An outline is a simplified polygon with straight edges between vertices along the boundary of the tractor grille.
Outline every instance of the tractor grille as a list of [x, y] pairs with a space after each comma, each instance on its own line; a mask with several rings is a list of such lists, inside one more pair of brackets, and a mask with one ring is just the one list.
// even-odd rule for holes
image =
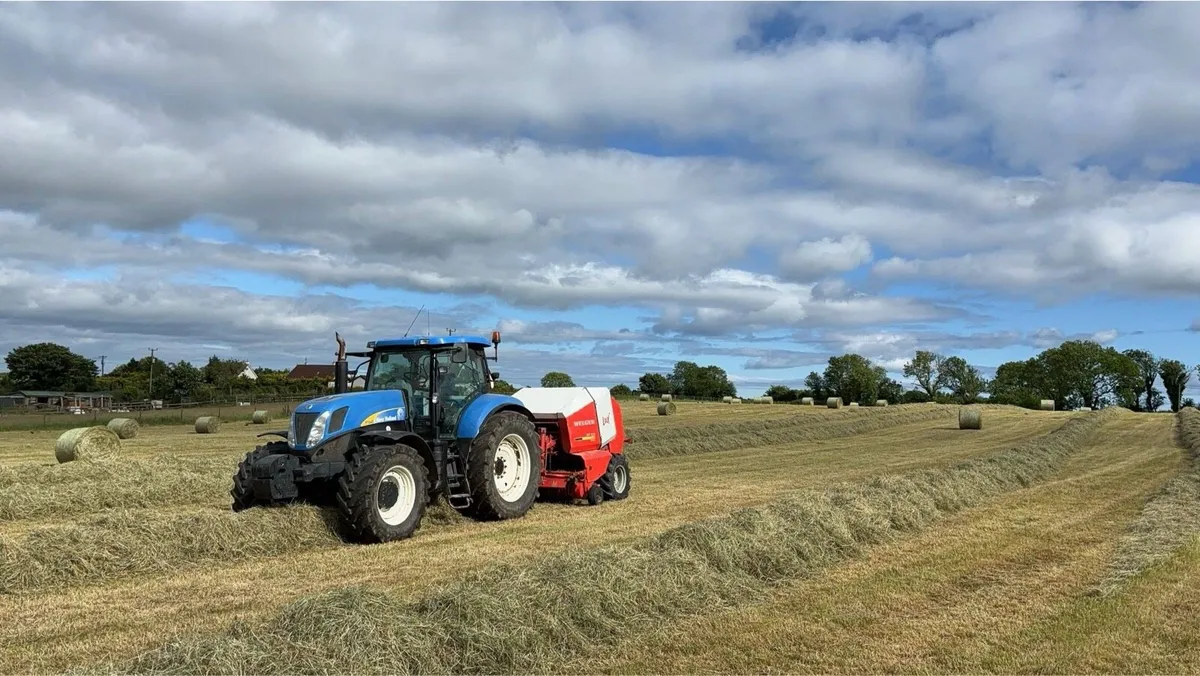
[[295, 413], [293, 417], [293, 427], [295, 434], [295, 443], [297, 448], [302, 448], [306, 446], [308, 435], [312, 427], [320, 413]]

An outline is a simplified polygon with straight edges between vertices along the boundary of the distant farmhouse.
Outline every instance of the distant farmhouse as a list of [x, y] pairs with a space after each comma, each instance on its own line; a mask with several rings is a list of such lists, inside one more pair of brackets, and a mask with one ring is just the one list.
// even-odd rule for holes
[[[335, 364], [303, 364], [295, 366], [286, 377], [291, 380], [301, 380], [319, 378], [325, 378], [329, 389], [335, 388]], [[365, 389], [365, 375], [358, 375], [350, 385], [350, 389]]]

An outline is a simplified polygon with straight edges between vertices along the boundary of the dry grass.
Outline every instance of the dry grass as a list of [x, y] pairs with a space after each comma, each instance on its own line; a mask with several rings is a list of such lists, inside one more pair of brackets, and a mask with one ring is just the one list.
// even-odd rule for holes
[[783, 586], [765, 603], [720, 610], [662, 626], [615, 648], [594, 649], [558, 666], [563, 673], [1123, 673], [1196, 673], [1200, 668], [1196, 617], [1200, 615], [1200, 544], [1132, 582], [1129, 594], [1102, 599], [1086, 592], [1103, 573], [1117, 538], [1141, 505], [1180, 465], [1167, 416], [1127, 415], [1115, 421], [1066, 462], [1055, 478], [1028, 490], [1011, 492], [981, 507], [956, 514], [919, 535], [869, 550], [866, 556], [824, 576]]
[[1122, 539], [1106, 576], [1094, 590], [1104, 596], [1120, 591], [1127, 580], [1166, 560], [1200, 533], [1200, 412], [1193, 408], [1184, 408], [1176, 416], [1177, 440], [1188, 451], [1189, 467], [1185, 472], [1167, 482], [1160, 491], [1149, 499]]
[[340, 671], [404, 673], [501, 673], [557, 670], [561, 660], [587, 649], [636, 636], [682, 616], [732, 607], [762, 596], [775, 584], [807, 576], [861, 552], [864, 547], [890, 540], [992, 496], [1044, 480], [1102, 424], [1125, 412], [1110, 410], [1100, 415], [1069, 421], [1053, 433], [992, 457], [969, 460], [942, 471], [922, 470], [802, 493], [780, 502], [678, 527], [632, 546], [561, 553], [530, 564], [504, 564], [467, 575], [412, 603], [386, 593], [349, 588], [300, 599], [266, 624], [238, 626], [225, 633], [182, 638], [120, 666], [134, 671], [276, 673]]
[[[252, 623], [267, 617], [296, 596], [350, 584], [388, 589], [401, 597], [426, 591], [430, 585], [503, 561], [519, 564], [550, 554], [609, 544], [632, 543], [696, 519], [722, 515], [738, 508], [766, 503], [803, 488], [817, 488], [841, 480], [864, 479], [882, 472], [941, 466], [994, 452], [1036, 438], [1067, 418], [997, 406], [987, 431], [963, 435], [949, 419], [897, 425], [854, 437], [701, 454], [689, 457], [640, 460], [633, 465], [633, 493], [629, 500], [593, 507], [540, 504], [522, 520], [491, 524], [460, 520], [453, 514], [424, 526], [412, 540], [377, 547], [321, 546], [273, 558], [259, 555], [197, 564], [163, 546], [154, 572], [116, 571], [112, 577], [80, 575], [74, 585], [31, 587], [18, 595], [0, 596], [0, 615], [10, 619], [0, 627], [0, 673], [49, 671], [132, 654], [186, 632], [209, 631], [242, 617]], [[231, 444], [224, 434], [205, 437], [182, 435], [191, 452], [210, 453], [196, 444]], [[166, 517], [186, 518], [199, 509], [143, 510], [153, 524]], [[683, 403], [679, 419], [684, 419], [696, 409]], [[256, 535], [231, 533], [233, 540]], [[752, 407], [759, 411], [794, 407]], [[253, 439], [252, 432], [241, 431], [244, 440]]]

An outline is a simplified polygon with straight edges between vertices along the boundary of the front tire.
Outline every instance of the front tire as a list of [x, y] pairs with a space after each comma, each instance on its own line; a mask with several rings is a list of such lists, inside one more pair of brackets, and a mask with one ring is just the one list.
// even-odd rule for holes
[[366, 544], [382, 543], [409, 538], [419, 527], [428, 503], [429, 482], [425, 465], [416, 449], [402, 444], [371, 447], [354, 455], [338, 482], [337, 501], [342, 522], [346, 529], [347, 539]]
[[541, 475], [540, 451], [534, 426], [529, 419], [517, 412], [504, 411], [489, 417], [471, 444], [467, 461], [467, 478], [472, 494], [471, 516], [480, 520], [497, 520], [517, 518], [527, 513], [537, 499]]
[[232, 511], [237, 512], [246, 510], [262, 503], [254, 495], [251, 467], [260, 459], [272, 453], [270, 445], [256, 447], [253, 451], [248, 452], [238, 466], [237, 470], [233, 476], [233, 484], [230, 492], [232, 497]]

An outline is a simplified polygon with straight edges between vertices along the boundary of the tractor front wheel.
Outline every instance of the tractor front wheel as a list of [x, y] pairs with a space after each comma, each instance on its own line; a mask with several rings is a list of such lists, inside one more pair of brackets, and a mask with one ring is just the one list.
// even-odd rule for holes
[[428, 503], [428, 480], [426, 467], [417, 450], [406, 444], [370, 447], [354, 455], [338, 481], [336, 501], [348, 538], [365, 544], [380, 543], [408, 538], [418, 529]]
[[496, 520], [517, 518], [529, 511], [538, 495], [541, 473], [540, 450], [535, 429], [531, 421], [520, 413], [505, 411], [494, 415], [486, 421], [471, 444], [467, 460], [467, 478], [472, 494], [471, 516], [480, 520]]
[[237, 470], [233, 476], [233, 483], [231, 491], [232, 501], [232, 510], [236, 512], [245, 510], [260, 504], [254, 493], [251, 467], [260, 459], [272, 453], [273, 449], [269, 445], [259, 446], [247, 453], [239, 464]]

